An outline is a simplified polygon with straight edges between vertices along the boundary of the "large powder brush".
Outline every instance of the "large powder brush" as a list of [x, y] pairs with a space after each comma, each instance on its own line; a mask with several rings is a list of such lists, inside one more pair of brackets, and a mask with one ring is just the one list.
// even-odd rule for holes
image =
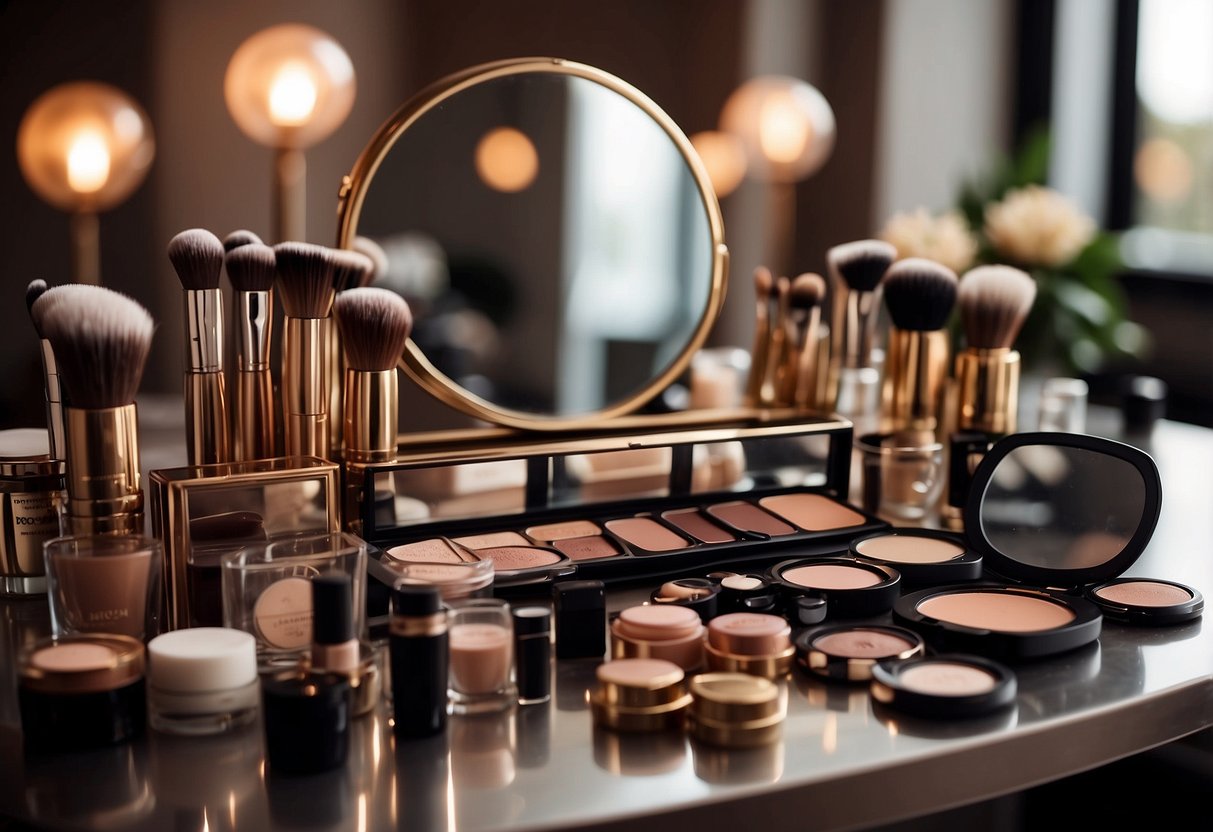
[[896, 249], [889, 243], [875, 239], [863, 239], [833, 246], [826, 252], [831, 290], [834, 294], [830, 374], [835, 392], [835, 409], [842, 415], [861, 421], [871, 419], [877, 409], [877, 396], [879, 389], [879, 374], [874, 365], [873, 355], [880, 302], [880, 281], [897, 256]]
[[27, 311], [40, 341], [40, 350], [43, 372], [49, 454], [51, 459], [59, 460], [63, 459], [64, 447], [63, 399], [59, 374], [53, 350], [48, 339], [44, 335], [40, 317], [34, 312], [36, 303], [50, 288], [44, 279], [35, 279], [28, 284], [25, 297]]

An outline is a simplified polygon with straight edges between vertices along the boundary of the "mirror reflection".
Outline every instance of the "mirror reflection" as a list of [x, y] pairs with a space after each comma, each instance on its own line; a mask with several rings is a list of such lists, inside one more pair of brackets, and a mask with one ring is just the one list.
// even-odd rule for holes
[[996, 550], [1022, 563], [1054, 569], [1082, 569], [1108, 562], [1122, 552], [1140, 525], [1146, 506], [1146, 484], [1137, 468], [1123, 459], [1087, 449], [1049, 445], [1027, 445], [1012, 450], [995, 468], [984, 495], [979, 519], [983, 533]]
[[354, 234], [371, 238], [386, 250], [390, 267], [376, 284], [400, 292], [416, 313], [412, 344], [446, 377], [498, 408], [542, 416], [569, 416], [597, 411], [635, 396], [679, 358], [707, 312], [712, 285], [712, 231], [703, 195], [678, 146], [658, 121], [626, 97], [594, 81], [572, 75], [530, 72], [491, 79], [461, 90], [420, 116], [387, 151], [369, 185]]

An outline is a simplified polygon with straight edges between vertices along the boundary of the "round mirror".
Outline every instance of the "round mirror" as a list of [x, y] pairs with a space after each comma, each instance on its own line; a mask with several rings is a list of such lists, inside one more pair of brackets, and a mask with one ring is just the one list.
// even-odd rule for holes
[[360, 157], [341, 195], [338, 244], [350, 248], [356, 236], [371, 239], [385, 251], [388, 266], [374, 284], [400, 292], [414, 309], [415, 325], [401, 362], [406, 372], [442, 402], [495, 424], [534, 429], [585, 427], [643, 406], [680, 374], [705, 338], [723, 302], [727, 255], [719, 207], [700, 161], [682, 132], [653, 102], [625, 82], [595, 68], [556, 59], [521, 59], [480, 66], [446, 79], [418, 94], [383, 126]]
[[1111, 440], [1076, 434], [1042, 433], [1013, 435], [997, 442], [978, 470], [974, 488], [981, 499], [969, 508], [975, 513], [976, 536], [998, 573], [1045, 586], [1077, 585], [1119, 574], [1139, 556], [1152, 534], [1160, 510], [1161, 486], [1154, 462], [1140, 450]]

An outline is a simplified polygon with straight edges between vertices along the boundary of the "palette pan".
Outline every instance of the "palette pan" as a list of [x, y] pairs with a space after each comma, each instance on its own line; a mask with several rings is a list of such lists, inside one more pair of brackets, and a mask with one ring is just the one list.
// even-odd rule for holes
[[858, 559], [891, 566], [901, 574], [904, 584], [910, 588], [954, 583], [979, 579], [982, 574], [982, 556], [959, 535], [925, 529], [895, 528], [853, 539], [848, 548], [851, 555]]

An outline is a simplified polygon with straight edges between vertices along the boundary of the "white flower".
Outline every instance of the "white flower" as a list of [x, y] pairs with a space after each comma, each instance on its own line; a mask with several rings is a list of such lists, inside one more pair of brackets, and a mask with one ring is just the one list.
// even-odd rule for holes
[[970, 232], [962, 215], [956, 211], [948, 211], [937, 216], [920, 207], [914, 211], [894, 214], [886, 223], [879, 236], [896, 248], [899, 259], [914, 257], [926, 258], [949, 268], [959, 274], [966, 270], [972, 264], [978, 248], [977, 241]]
[[1095, 222], [1062, 194], [1052, 189], [1036, 185], [1008, 192], [1002, 201], [988, 205], [985, 210], [985, 234], [994, 248], [1003, 256], [1020, 265], [1054, 267], [1061, 266], [1073, 260], [1092, 239], [1096, 231]]

